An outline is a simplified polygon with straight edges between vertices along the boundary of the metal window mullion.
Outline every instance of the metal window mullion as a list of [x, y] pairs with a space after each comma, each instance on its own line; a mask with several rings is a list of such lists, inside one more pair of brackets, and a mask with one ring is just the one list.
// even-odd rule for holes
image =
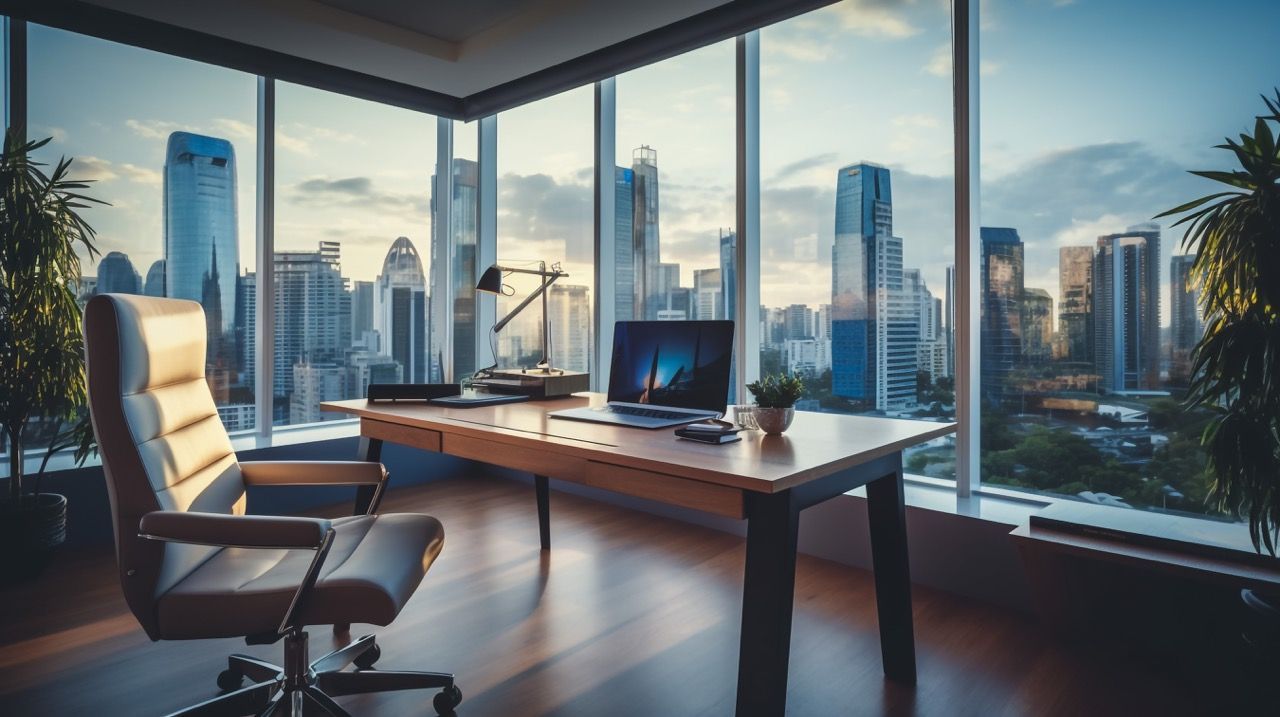
[[615, 276], [616, 268], [615, 243], [616, 220], [615, 209], [616, 115], [616, 82], [613, 77], [595, 83], [594, 104], [594, 164], [595, 168], [594, 205], [594, 313], [595, 342], [591, 372], [591, 388], [595, 391], [605, 391], [608, 385], [615, 319]]
[[432, 287], [432, 316], [439, 344], [430, 348], [440, 353], [442, 379], [447, 382], [453, 381], [454, 353], [453, 337], [454, 319], [453, 311], [455, 294], [452, 279], [452, 258], [454, 254], [454, 239], [452, 229], [453, 189], [453, 120], [442, 117], [437, 117], [437, 156], [433, 201], [435, 215], [432, 219], [435, 230], [431, 271], [435, 281]]
[[12, 128], [21, 133], [20, 139], [26, 138], [28, 111], [27, 23], [23, 20], [6, 17], [4, 21], [4, 41], [7, 75], [5, 79], [5, 111], [6, 127]]
[[979, 253], [974, 243], [979, 234], [980, 215], [979, 128], [979, 2], [972, 0], [954, 0], [952, 11], [955, 221], [955, 315], [956, 417], [958, 428], [956, 445], [957, 491], [958, 497], [967, 497], [980, 486], [980, 359], [980, 306], [974, 295], [979, 286]]
[[[491, 115], [478, 120], [478, 229], [475, 277], [480, 277], [487, 268], [497, 263], [497, 230], [496, 225], [498, 116]], [[489, 337], [491, 327], [496, 323], [496, 295], [477, 291], [475, 295], [476, 302], [475, 351], [475, 369], [495, 364], [496, 359]]]
[[259, 76], [257, 87], [256, 261], [257, 265], [257, 279], [255, 283], [255, 335], [253, 339], [255, 347], [255, 429], [259, 437], [269, 441], [272, 429], [274, 394], [275, 314], [274, 293], [274, 225], [275, 133], [275, 79]]
[[737, 37], [736, 49], [736, 187], [735, 298], [736, 345], [737, 363], [735, 401], [746, 401], [746, 385], [758, 378], [760, 365], [760, 328], [759, 323], [761, 274], [760, 261], [760, 135], [759, 128], [760, 106], [759, 47], [760, 34], [758, 30]]

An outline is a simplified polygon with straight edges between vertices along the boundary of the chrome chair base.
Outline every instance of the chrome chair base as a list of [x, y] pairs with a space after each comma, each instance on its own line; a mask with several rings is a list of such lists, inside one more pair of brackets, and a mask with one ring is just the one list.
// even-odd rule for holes
[[[295, 630], [284, 636], [284, 667], [243, 655], [231, 655], [228, 659], [228, 668], [218, 676], [218, 684], [226, 693], [174, 713], [170, 717], [240, 717], [246, 715], [258, 715], [262, 717], [301, 717], [305, 715], [329, 715], [333, 717], [349, 717], [349, 713], [332, 699], [345, 695], [416, 689], [441, 689], [432, 702], [441, 717], [451, 717], [462, 698], [452, 674], [410, 671], [386, 671], [371, 669], [381, 653], [373, 635], [366, 635], [312, 662], [308, 662], [308, 637], [306, 632]], [[354, 662], [357, 670], [343, 671]], [[240, 687], [246, 677], [253, 683]]]

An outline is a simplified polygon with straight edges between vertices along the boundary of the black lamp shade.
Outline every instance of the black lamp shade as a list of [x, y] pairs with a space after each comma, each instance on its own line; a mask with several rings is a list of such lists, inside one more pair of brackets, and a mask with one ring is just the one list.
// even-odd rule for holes
[[476, 286], [476, 290], [487, 293], [500, 294], [502, 290], [502, 272], [496, 265], [488, 268], [479, 279]]

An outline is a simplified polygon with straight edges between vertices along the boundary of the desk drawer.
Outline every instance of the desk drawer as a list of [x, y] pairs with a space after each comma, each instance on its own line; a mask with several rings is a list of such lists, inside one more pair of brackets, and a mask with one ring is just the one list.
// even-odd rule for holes
[[366, 418], [361, 420], [360, 432], [362, 436], [435, 452], [441, 452], [441, 433], [434, 430], [414, 427]]
[[533, 448], [518, 447], [474, 437], [449, 434], [444, 436], [443, 453], [503, 467], [574, 482], [583, 482], [587, 460], [569, 455]]
[[651, 472], [602, 462], [589, 461], [586, 472], [586, 484], [598, 488], [733, 518], [745, 518], [744, 493], [738, 489], [655, 472]]

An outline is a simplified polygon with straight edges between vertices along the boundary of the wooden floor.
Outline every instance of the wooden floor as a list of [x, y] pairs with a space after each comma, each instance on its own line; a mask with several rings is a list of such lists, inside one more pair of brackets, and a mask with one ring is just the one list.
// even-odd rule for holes
[[[442, 519], [448, 535], [444, 552], [400, 618], [389, 628], [354, 627], [352, 633], [378, 632], [384, 668], [452, 670], [466, 696], [459, 715], [731, 715], [734, 703], [744, 544], [738, 537], [556, 492], [552, 495], [553, 549], [549, 556], [539, 552], [532, 486], [494, 478], [475, 478], [391, 491], [383, 510], [428, 512]], [[1099, 654], [1083, 654], [1053, 644], [1029, 617], [919, 587], [913, 593], [920, 681], [914, 689], [887, 683], [882, 677], [871, 574], [802, 555], [798, 569], [788, 713], [792, 715], [1184, 715], [1192, 702], [1178, 683], [1146, 667]], [[278, 646], [247, 647], [239, 640], [150, 643], [126, 609], [120, 594], [111, 553], [63, 555], [40, 581], [0, 594], [0, 715], [155, 715], [215, 695], [214, 679], [229, 652], [244, 652], [279, 662]], [[358, 715], [432, 714], [428, 692], [342, 698], [341, 702]], [[337, 644], [328, 628], [311, 630], [313, 656]]]

